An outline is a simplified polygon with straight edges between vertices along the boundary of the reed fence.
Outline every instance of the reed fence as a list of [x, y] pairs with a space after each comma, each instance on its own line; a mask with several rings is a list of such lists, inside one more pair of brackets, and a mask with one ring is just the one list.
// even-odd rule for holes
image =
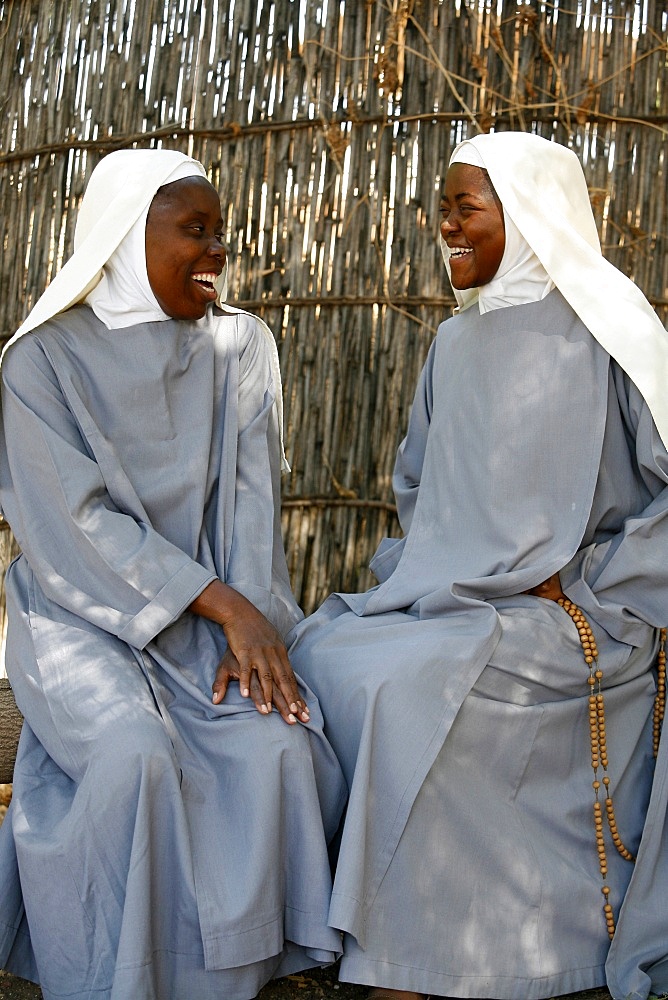
[[454, 306], [436, 241], [439, 194], [450, 151], [459, 139], [481, 130], [530, 129], [573, 147], [584, 165], [606, 256], [640, 285], [665, 322], [668, 318], [668, 184], [668, 16], [664, 3], [641, 0], [560, 0], [511, 3], [483, 0], [123, 0], [0, 0], [0, 193], [3, 259], [0, 275], [0, 335], [9, 336], [70, 251], [77, 206], [91, 169], [106, 152], [119, 147], [161, 145], [181, 149], [203, 161], [221, 195], [231, 262], [230, 299], [262, 316], [276, 334], [283, 372], [290, 474], [284, 478], [283, 527], [294, 591], [309, 612], [332, 590], [366, 589], [373, 581], [365, 566], [381, 536], [398, 532], [392, 501], [391, 474], [395, 450], [405, 430], [414, 386], [436, 328]]

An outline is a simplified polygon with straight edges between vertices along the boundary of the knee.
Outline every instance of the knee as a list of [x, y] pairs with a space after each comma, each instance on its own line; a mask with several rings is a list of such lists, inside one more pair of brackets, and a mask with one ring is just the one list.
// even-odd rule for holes
[[153, 785], [164, 785], [175, 782], [180, 783], [180, 769], [173, 745], [161, 720], [155, 719], [133, 725], [121, 724], [112, 732], [107, 732], [98, 740], [88, 765], [89, 779], [103, 783], [107, 791], [116, 785], [122, 785], [126, 792], [147, 782]]

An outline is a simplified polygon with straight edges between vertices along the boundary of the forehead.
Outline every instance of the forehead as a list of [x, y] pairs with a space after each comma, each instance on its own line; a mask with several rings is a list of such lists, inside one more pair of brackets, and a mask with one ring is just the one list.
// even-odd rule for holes
[[159, 188], [150, 206], [149, 216], [168, 210], [172, 212], [190, 211], [208, 214], [214, 212], [220, 215], [220, 201], [217, 192], [207, 179], [201, 176], [195, 176], [180, 179], [165, 185]]
[[474, 197], [483, 200], [494, 199], [494, 191], [487, 172], [481, 168], [470, 164], [462, 163], [454, 163], [448, 169], [445, 181], [445, 197], [449, 199], [460, 198], [464, 196]]

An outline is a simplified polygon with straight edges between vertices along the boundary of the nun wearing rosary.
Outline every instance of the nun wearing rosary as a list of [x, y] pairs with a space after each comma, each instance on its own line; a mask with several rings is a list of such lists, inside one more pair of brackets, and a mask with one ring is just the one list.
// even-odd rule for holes
[[345, 934], [341, 979], [371, 986], [371, 997], [412, 998], [426, 996], [536, 1000], [607, 985], [615, 1000], [640, 1000], [668, 990], [668, 750], [659, 737], [666, 692], [662, 628], [668, 621], [668, 336], [640, 290], [602, 257], [584, 175], [574, 152], [535, 135], [512, 132], [477, 136], [454, 149], [441, 204], [440, 242], [460, 309], [440, 327], [418, 384], [407, 433], [398, 451], [393, 481], [403, 538], [383, 541], [371, 563], [379, 584], [366, 593], [331, 595], [317, 613], [296, 626], [289, 638], [291, 663], [319, 697], [327, 734], [342, 764], [351, 793], [341, 839], [329, 920]]
[[17, 756], [11, 805], [0, 832], [0, 967], [40, 984], [44, 1000], [250, 1000], [270, 978], [334, 961], [340, 953], [340, 933], [328, 926], [331, 879], [327, 843], [336, 830], [346, 791], [340, 768], [325, 739], [318, 704], [292, 672], [282, 637], [302, 617], [290, 590], [280, 531], [281, 389], [276, 346], [269, 330], [256, 318], [222, 304], [226, 265], [219, 197], [199, 163], [174, 150], [126, 150], [105, 156], [92, 173], [77, 219], [75, 250], [6, 349], [2, 366], [3, 425], [0, 458], [0, 500], [23, 554], [7, 570], [7, 672], [25, 721]]

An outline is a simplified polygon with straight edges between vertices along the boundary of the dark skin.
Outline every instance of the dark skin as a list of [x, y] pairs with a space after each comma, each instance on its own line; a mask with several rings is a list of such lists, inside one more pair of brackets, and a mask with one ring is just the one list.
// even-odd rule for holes
[[189, 610], [221, 625], [228, 643], [228, 648], [219, 664], [213, 686], [213, 704], [219, 704], [225, 697], [230, 681], [238, 681], [242, 696], [251, 698], [259, 712], [266, 715], [270, 714], [274, 705], [288, 724], [309, 721], [309, 710], [298, 690], [296, 680], [281, 636], [272, 624], [242, 595], [218, 579], [209, 584], [190, 606]]
[[505, 250], [505, 228], [502, 206], [486, 172], [478, 167], [457, 162], [448, 169], [440, 209], [440, 232], [450, 251], [451, 284], [458, 289], [466, 289], [487, 284], [497, 272]]
[[[222, 239], [222, 222], [219, 198], [213, 186], [202, 176], [176, 181], [159, 189], [149, 209], [146, 226], [146, 260], [149, 283], [163, 311], [174, 319], [195, 320], [205, 316], [207, 307], [217, 296], [212, 282], [221, 272], [226, 260]], [[242, 697], [251, 698], [260, 714], [269, 715], [274, 705], [288, 725], [309, 721], [309, 711], [300, 693], [281, 635], [257, 608], [241, 594], [217, 578], [191, 603], [188, 610], [220, 625], [229, 645], [217, 668], [212, 697], [213, 704], [222, 703], [231, 681], [238, 681]]]
[[217, 298], [212, 280], [221, 274], [226, 261], [226, 252], [222, 242], [223, 224], [219, 198], [213, 186], [203, 177], [193, 177], [179, 180], [160, 188], [153, 200], [147, 216], [145, 240], [147, 271], [151, 288], [163, 311], [174, 319], [194, 320], [204, 317], [207, 307]]
[[552, 575], [552, 576], [535, 587], [524, 593], [558, 602], [560, 600], [566, 600], [566, 596], [561, 589], [560, 576], [558, 572]]

